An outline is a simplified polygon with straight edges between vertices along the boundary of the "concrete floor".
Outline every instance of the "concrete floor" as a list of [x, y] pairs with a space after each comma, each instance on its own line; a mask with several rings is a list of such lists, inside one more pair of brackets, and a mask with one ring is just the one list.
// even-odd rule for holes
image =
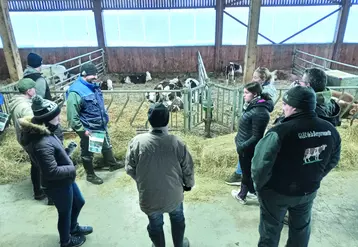
[[[140, 210], [138, 204], [138, 195], [134, 183], [123, 184], [126, 175], [122, 171], [115, 173], [100, 173], [106, 182], [100, 186], [94, 186], [83, 180], [79, 180], [78, 183], [84, 195], [86, 202], [79, 219], [81, 224], [91, 224], [94, 228], [94, 233], [89, 235], [84, 246], [91, 247], [99, 246], [128, 247], [136, 246], [140, 247], [151, 246], [146, 230], [147, 218]], [[185, 202], [185, 213], [187, 225], [186, 236], [190, 239], [192, 247], [244, 247], [257, 246], [258, 237], [259, 209], [256, 204], [242, 206], [231, 197], [230, 192], [233, 187], [227, 186], [219, 195], [215, 195], [215, 200], [204, 202]], [[310, 247], [351, 247], [358, 246], [358, 195], [356, 191], [358, 187], [358, 173], [333, 172], [324, 181], [315, 202], [314, 206]], [[44, 205], [45, 201], [39, 202], [33, 200], [30, 181], [28, 180], [17, 184], [0, 186], [0, 247], [7, 247], [47, 247], [58, 246], [57, 219], [57, 214], [54, 207]], [[172, 246], [169, 221], [166, 215], [165, 222], [165, 230], [167, 242], [167, 246]], [[287, 226], [282, 231], [280, 246], [284, 246], [287, 236]], [[205, 185], [201, 185], [194, 189], [205, 189]]]

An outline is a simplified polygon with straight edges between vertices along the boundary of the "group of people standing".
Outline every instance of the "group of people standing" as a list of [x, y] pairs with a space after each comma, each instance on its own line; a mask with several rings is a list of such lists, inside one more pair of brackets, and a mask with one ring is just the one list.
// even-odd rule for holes
[[[253, 75], [254, 80], [244, 86], [244, 110], [240, 119], [238, 132], [235, 139], [236, 147], [239, 158], [238, 168], [225, 182], [230, 185], [241, 185], [239, 190], [232, 190], [231, 194], [239, 203], [246, 204], [248, 199], [259, 201], [260, 206], [259, 247], [277, 247], [285, 217], [288, 211], [287, 222], [289, 229], [289, 237], [286, 246], [308, 246], [310, 232], [311, 212], [313, 203], [321, 181], [339, 162], [341, 149], [341, 140], [338, 132], [335, 127], [340, 125], [339, 113], [341, 108], [332, 98], [332, 93], [327, 87], [327, 77], [324, 71], [316, 68], [306, 69], [302, 79], [292, 84], [290, 89], [282, 96], [283, 115], [275, 120], [275, 125], [264, 134], [269, 122], [275, 99], [277, 94], [269, 80], [270, 76], [265, 68], [258, 68]], [[268, 89], [264, 88], [270, 85]]]

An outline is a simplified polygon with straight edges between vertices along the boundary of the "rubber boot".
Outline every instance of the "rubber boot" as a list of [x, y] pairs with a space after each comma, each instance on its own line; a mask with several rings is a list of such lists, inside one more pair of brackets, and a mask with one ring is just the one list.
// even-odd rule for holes
[[120, 162], [117, 162], [114, 156], [112, 148], [107, 150], [103, 150], [102, 152], [105, 166], [109, 166], [109, 171], [114, 171], [125, 167], [124, 163]]
[[156, 232], [151, 232], [151, 231], [148, 224], [148, 226], [147, 228], [149, 235], [149, 236], [152, 241], [152, 246], [155, 247], [165, 247], [165, 238], [164, 231]]
[[87, 176], [87, 181], [92, 182], [90, 183], [96, 184], [98, 185], [103, 183], [103, 180], [97, 176], [96, 175], [94, 171], [93, 164], [93, 158], [91, 157], [82, 157], [82, 159], [83, 167], [85, 168]]
[[184, 247], [189, 246], [185, 244], [187, 241], [188, 240], [184, 241], [185, 223], [185, 218], [183, 221], [179, 222], [178, 222], [171, 220], [171, 226], [172, 236], [174, 247]]

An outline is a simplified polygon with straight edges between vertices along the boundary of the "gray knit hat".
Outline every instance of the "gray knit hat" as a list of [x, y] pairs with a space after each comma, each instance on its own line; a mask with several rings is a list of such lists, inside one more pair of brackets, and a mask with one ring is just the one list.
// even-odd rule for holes
[[59, 107], [56, 103], [49, 100], [43, 99], [41, 96], [37, 95], [33, 97], [32, 102], [32, 112], [33, 110], [34, 115], [33, 119], [40, 123], [46, 123], [50, 121], [60, 114], [60, 110], [61, 111]]
[[300, 86], [295, 86], [286, 92], [283, 97], [283, 101], [290, 106], [305, 111], [314, 111], [316, 107], [316, 95], [312, 88]]

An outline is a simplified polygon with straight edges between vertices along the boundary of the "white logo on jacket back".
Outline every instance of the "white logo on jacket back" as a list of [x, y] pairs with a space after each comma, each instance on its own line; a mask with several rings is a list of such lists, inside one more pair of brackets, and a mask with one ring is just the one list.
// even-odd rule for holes
[[[308, 164], [315, 163], [321, 161], [320, 157], [319, 157], [322, 152], [326, 149], [327, 145], [325, 144], [322, 145], [318, 147], [310, 148], [309, 148], [305, 150], [304, 156], [303, 158], [304, 164]], [[313, 159], [310, 158], [314, 157], [313, 158]]]

